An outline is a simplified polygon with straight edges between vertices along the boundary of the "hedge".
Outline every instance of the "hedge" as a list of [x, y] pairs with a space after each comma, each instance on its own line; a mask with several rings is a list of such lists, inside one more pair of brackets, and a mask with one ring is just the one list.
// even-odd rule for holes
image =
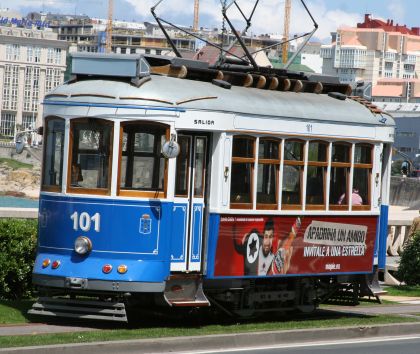
[[18, 299], [27, 298], [32, 296], [33, 288], [31, 282], [31, 275], [35, 257], [37, 237], [37, 220], [33, 219], [16, 219], [6, 218], [0, 220], [0, 299]]
[[401, 255], [399, 266], [396, 275], [399, 280], [406, 283], [408, 285], [420, 285], [420, 231], [418, 231], [410, 238], [405, 246], [403, 251]]

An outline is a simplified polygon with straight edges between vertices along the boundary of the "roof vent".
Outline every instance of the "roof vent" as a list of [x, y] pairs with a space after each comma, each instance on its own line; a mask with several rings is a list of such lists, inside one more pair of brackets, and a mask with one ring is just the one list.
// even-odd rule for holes
[[87, 53], [74, 53], [72, 56], [72, 74], [78, 76], [100, 76], [124, 78], [131, 78], [131, 79], [148, 76], [150, 75], [150, 68], [148, 64], [141, 55], [131, 55]]

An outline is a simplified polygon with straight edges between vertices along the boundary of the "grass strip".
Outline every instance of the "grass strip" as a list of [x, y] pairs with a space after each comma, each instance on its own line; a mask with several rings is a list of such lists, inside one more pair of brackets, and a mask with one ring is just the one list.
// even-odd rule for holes
[[384, 288], [388, 293], [385, 295], [394, 296], [399, 296], [416, 297], [420, 297], [420, 286], [413, 286], [401, 285], [399, 286], [389, 286]]
[[14, 170], [22, 168], [32, 169], [34, 165], [30, 164], [21, 162], [13, 159], [7, 158], [0, 158], [0, 165], [4, 163], [6, 165]]
[[0, 348], [76, 343], [84, 343], [100, 341], [130, 340], [137, 339], [172, 337], [219, 334], [241, 333], [261, 331], [277, 331], [282, 330], [328, 328], [334, 327], [357, 326], [369, 326], [383, 324], [389, 324], [413, 322], [419, 322], [420, 319], [399, 316], [381, 315], [375, 316], [340, 314], [335, 314], [333, 318], [324, 319], [315, 317], [308, 319], [303, 318], [299, 319], [283, 321], [278, 319], [275, 321], [258, 321], [237, 323], [233, 322], [221, 324], [199, 325], [190, 325], [188, 320], [181, 321], [185, 325], [179, 326], [180, 321], [176, 321], [177, 325], [173, 327], [143, 324], [141, 328], [121, 328], [96, 330], [84, 332], [45, 334], [34, 333], [30, 335], [6, 336], [0, 337]]
[[20, 324], [29, 323], [30, 321], [27, 316], [27, 312], [31, 307], [34, 301], [35, 300], [20, 300], [12, 301], [2, 300], [0, 303], [0, 324]]

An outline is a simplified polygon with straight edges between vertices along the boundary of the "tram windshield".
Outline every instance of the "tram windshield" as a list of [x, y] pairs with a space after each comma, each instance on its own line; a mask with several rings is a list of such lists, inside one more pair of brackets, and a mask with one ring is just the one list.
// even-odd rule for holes
[[59, 190], [62, 184], [63, 158], [65, 123], [64, 119], [53, 117], [55, 118], [47, 118], [45, 126], [44, 153], [43, 173], [42, 182], [42, 188], [45, 190]]
[[70, 161], [70, 189], [74, 192], [84, 189], [100, 189], [109, 190], [110, 180], [110, 173], [112, 145], [112, 137], [113, 123], [111, 122], [99, 119], [78, 119], [72, 121], [71, 124]]

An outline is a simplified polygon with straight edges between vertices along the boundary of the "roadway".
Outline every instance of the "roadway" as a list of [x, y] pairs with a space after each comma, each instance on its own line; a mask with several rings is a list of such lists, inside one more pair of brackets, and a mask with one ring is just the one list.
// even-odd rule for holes
[[[189, 351], [188, 354], [216, 354], [225, 353], [254, 354], [279, 354], [283, 353], [292, 354], [322, 354], [329, 353], [352, 354], [393, 354], [397, 353], [412, 354], [418, 354], [420, 346], [420, 336], [399, 336], [391, 338], [387, 337], [371, 338], [362, 340], [358, 339], [352, 340], [340, 340], [324, 342], [310, 342], [302, 344], [289, 344], [273, 346], [267, 346], [232, 349], [220, 349], [216, 351]], [[173, 354], [183, 354], [188, 352], [173, 352]]]
[[[347, 354], [370, 353], [374, 354], [401, 353], [407, 354], [420, 352], [420, 322], [379, 325], [370, 325], [363, 327], [352, 326], [346, 327], [302, 329], [213, 335], [174, 337], [89, 343], [65, 344], [37, 347], [13, 348], [0, 349], [0, 354], [9, 353], [48, 354], [66, 352], [76, 352], [80, 354], [135, 353], [273, 353], [333, 353]], [[91, 331], [114, 328], [115, 324], [110, 323], [86, 322], [75, 322], [70, 325], [68, 321], [53, 321], [49, 323], [35, 323], [20, 325], [0, 326], [0, 336], [30, 335], [48, 333]], [[395, 314], [419, 318], [420, 310], [420, 299], [400, 300], [405, 303], [389, 305], [361, 306], [330, 306], [317, 310], [318, 317], [327, 316], [333, 316], [338, 312], [350, 315]]]

